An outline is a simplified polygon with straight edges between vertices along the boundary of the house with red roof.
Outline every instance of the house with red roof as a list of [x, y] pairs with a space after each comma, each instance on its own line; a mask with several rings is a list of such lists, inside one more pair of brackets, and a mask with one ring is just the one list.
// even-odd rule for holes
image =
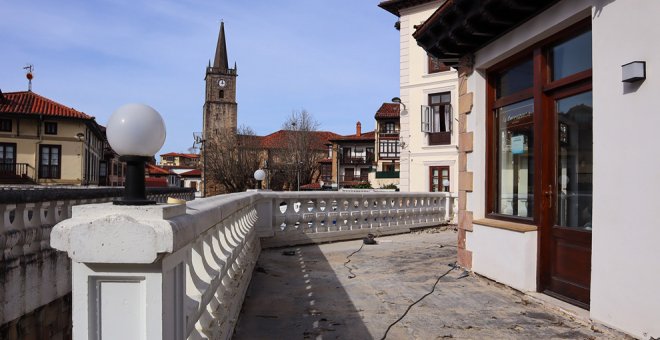
[[[332, 161], [331, 140], [342, 136], [328, 131], [301, 131], [279, 130], [266, 136], [257, 136], [258, 144], [262, 149], [262, 162], [267, 174], [266, 182], [268, 188], [279, 189], [297, 189], [298, 184], [302, 188], [308, 184], [317, 184], [321, 182], [330, 184], [332, 180]], [[299, 169], [292, 165], [290, 157], [291, 145], [302, 142], [305, 144], [309, 153], [304, 159], [303, 169]], [[302, 176], [301, 183], [293, 183], [292, 178], [297, 176], [291, 176], [296, 171], [310, 171], [311, 175], [308, 180], [304, 180], [306, 176]]]
[[150, 163], [145, 163], [145, 169], [146, 187], [181, 187], [181, 177], [175, 172], [173, 170], [158, 166]]
[[101, 168], [104, 157], [105, 138], [101, 127], [92, 116], [30, 91], [4, 93], [0, 92], [0, 184], [20, 184], [25, 183], [51, 185], [98, 185], [103, 177], [107, 175], [108, 166]]
[[366, 186], [370, 186], [369, 175], [375, 167], [375, 154], [374, 150], [375, 136], [375, 131], [371, 131], [362, 133], [361, 128], [361, 124], [358, 120], [356, 124], [356, 133], [350, 135], [340, 136], [330, 139], [332, 146], [332, 187], [347, 188]]
[[198, 168], [200, 163], [200, 154], [185, 153], [169, 152], [170, 153], [160, 154], [160, 165], [168, 167], [187, 167], [191, 169]]
[[385, 187], [389, 185], [399, 185], [400, 156], [400, 103], [383, 103], [374, 116], [376, 123], [375, 144], [377, 148], [376, 156], [376, 170], [372, 179], [371, 182], [374, 187]]

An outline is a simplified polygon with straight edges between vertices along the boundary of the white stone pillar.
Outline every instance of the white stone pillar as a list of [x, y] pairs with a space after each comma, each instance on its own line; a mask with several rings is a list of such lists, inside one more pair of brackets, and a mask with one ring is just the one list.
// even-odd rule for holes
[[[174, 297], [181, 280], [171, 268], [164, 268], [162, 254], [171, 253], [173, 248], [173, 234], [175, 227], [168, 219], [187, 213], [184, 205], [116, 206], [109, 203], [73, 207], [72, 218], [59, 223], [51, 233], [51, 247], [67, 252], [72, 261], [73, 339], [178, 339], [184, 334], [181, 326], [167, 316], [180, 315], [181, 302]], [[167, 325], [169, 332], [163, 332]]]

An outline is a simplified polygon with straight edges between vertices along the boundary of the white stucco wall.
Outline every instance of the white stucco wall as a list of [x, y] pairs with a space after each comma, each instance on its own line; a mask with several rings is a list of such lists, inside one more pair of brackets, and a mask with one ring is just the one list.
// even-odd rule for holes
[[457, 121], [453, 122], [452, 145], [427, 146], [427, 134], [421, 132], [421, 105], [428, 105], [428, 94], [451, 92], [451, 100], [454, 107], [454, 118], [458, 118], [458, 100], [457, 73], [454, 69], [444, 72], [429, 74], [427, 54], [416, 42], [412, 35], [415, 30], [414, 26], [423, 23], [444, 1], [433, 2], [400, 10], [400, 97], [407, 108], [408, 114], [401, 116], [401, 137], [406, 146], [401, 151], [401, 160], [400, 187], [401, 191], [429, 191], [429, 166], [450, 166], [450, 190], [457, 194], [458, 180], [457, 158], [458, 126]]
[[[657, 206], [656, 193], [660, 191], [660, 161], [654, 137], [660, 120], [654, 99], [660, 94], [660, 80], [655, 77], [654, 69], [660, 62], [660, 46], [655, 42], [660, 35], [660, 30], [655, 23], [660, 7], [660, 2], [640, 0], [564, 0], [479, 51], [475, 56], [475, 73], [469, 78], [468, 91], [474, 91], [474, 108], [468, 119], [468, 129], [474, 131], [474, 151], [468, 155], [468, 170], [474, 172], [474, 191], [468, 194], [467, 210], [474, 212], [474, 219], [485, 217], [485, 75], [484, 70], [539, 41], [558, 32], [584, 18], [592, 16], [593, 47], [594, 163], [593, 239], [591, 289], [591, 315], [593, 319], [641, 338], [660, 337], [660, 272], [657, 268], [660, 257], [660, 223], [654, 213]], [[521, 289], [534, 290], [534, 286], [525, 287], [525, 282], [532, 283], [526, 273], [536, 266], [536, 250], [530, 249], [532, 232], [522, 238], [520, 233], [475, 225], [474, 232], [467, 234], [467, 248], [472, 251], [474, 270], [492, 278]], [[628, 85], [621, 82], [621, 65], [636, 60], [647, 61], [647, 79], [642, 83]], [[534, 259], [534, 263], [510, 260], [523, 252]], [[497, 243], [499, 252], [492, 247]]]
[[[596, 1], [605, 5], [594, 7], [593, 21], [594, 157], [593, 245], [592, 264], [591, 317], [642, 338], [660, 338], [660, 220], [656, 214], [658, 207], [657, 194], [660, 190], [660, 153], [655, 140], [660, 124], [657, 101], [660, 94], [660, 75], [657, 71], [660, 61], [660, 28], [657, 23], [660, 10], [660, 2], [642, 0]], [[647, 79], [643, 82], [630, 85], [621, 82], [621, 65], [638, 60], [647, 61]]]
[[472, 233], [468, 233], [466, 241], [466, 249], [479, 249], [473, 252], [472, 270], [487, 277], [522, 291], [536, 291], [536, 265], [537, 243], [537, 232], [517, 232], [474, 224]]

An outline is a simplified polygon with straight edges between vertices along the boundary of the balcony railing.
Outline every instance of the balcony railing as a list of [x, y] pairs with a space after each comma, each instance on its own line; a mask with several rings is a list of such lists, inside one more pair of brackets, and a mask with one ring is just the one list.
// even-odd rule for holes
[[16, 182], [16, 183], [33, 181], [34, 177], [34, 168], [30, 165], [26, 163], [0, 163], [0, 182], [3, 183]]
[[341, 158], [341, 164], [370, 164], [374, 163], [374, 155], [370, 154], [371, 155], [363, 156], [345, 156]]
[[368, 174], [362, 174], [357, 176], [353, 175], [346, 175], [340, 176], [340, 177], [339, 181], [344, 184], [348, 183], [357, 184], [362, 183], [366, 183], [369, 181], [368, 178]]
[[376, 174], [375, 178], [399, 178], [400, 176], [400, 172], [398, 171], [377, 171]]
[[400, 157], [400, 153], [398, 152], [380, 152], [379, 154], [379, 158], [382, 159], [399, 159]]
[[398, 130], [381, 130], [378, 132], [380, 136], [387, 137], [394, 137], [399, 135], [400, 131]]
[[226, 339], [231, 338], [254, 266], [262, 248], [325, 242], [361, 238], [372, 232], [381, 235], [406, 232], [413, 228], [444, 224], [453, 218], [452, 199], [447, 193], [354, 193], [318, 192], [255, 192], [224, 195], [192, 201], [185, 205], [166, 205], [135, 207], [100, 204], [73, 208], [73, 218], [60, 223], [52, 230], [51, 243], [54, 248], [67, 252], [72, 259], [73, 279], [74, 339], [101, 338], [183, 339], [188, 338]]

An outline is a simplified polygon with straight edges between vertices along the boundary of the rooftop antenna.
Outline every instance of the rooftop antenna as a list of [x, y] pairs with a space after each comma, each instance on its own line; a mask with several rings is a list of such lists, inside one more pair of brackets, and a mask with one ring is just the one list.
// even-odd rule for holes
[[28, 80], [28, 91], [32, 91], [32, 83], [34, 66], [32, 64], [28, 64], [22, 69], [26, 70], [26, 77]]

